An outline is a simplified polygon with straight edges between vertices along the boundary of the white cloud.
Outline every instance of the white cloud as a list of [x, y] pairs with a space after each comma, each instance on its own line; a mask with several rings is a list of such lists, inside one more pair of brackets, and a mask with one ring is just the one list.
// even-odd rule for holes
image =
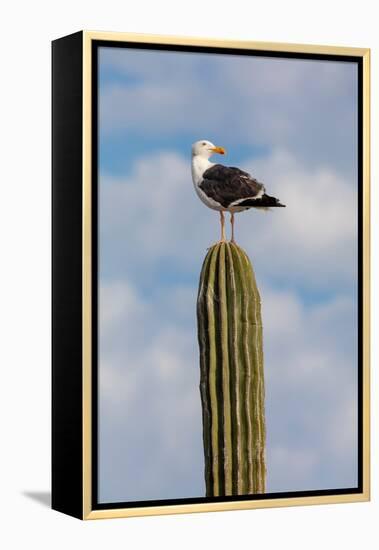
[[266, 277], [270, 273], [278, 273], [284, 282], [288, 276], [301, 286], [327, 289], [337, 285], [345, 284], [355, 280], [356, 275], [357, 195], [355, 184], [327, 167], [321, 167], [316, 170], [307, 169], [290, 154], [277, 150], [269, 157], [253, 162], [247, 162], [246, 166], [261, 181], [265, 183], [268, 193], [279, 197], [287, 208], [269, 212], [266, 216], [260, 216], [255, 212], [243, 213], [238, 220], [238, 235]]
[[99, 305], [100, 321], [99, 354], [99, 459], [100, 469], [99, 480], [100, 496], [103, 501], [172, 498], [198, 496], [203, 491], [201, 412], [196, 342], [192, 341], [192, 332], [175, 323], [175, 316], [170, 317], [158, 306], [154, 306], [138, 294], [136, 289], [124, 280], [101, 285]]
[[274, 491], [341, 488], [356, 485], [357, 459], [357, 387], [356, 342], [354, 337], [355, 317], [355, 301], [338, 295], [324, 304], [304, 305], [293, 293], [279, 292], [266, 287], [261, 290], [263, 310], [266, 386], [266, 402], [268, 445], [268, 490]]
[[[274, 280], [285, 287], [290, 281], [306, 289], [329, 289], [349, 284], [356, 279], [356, 190], [353, 183], [327, 167], [312, 171], [287, 152], [275, 151], [272, 155], [258, 161], [247, 161], [244, 166], [265, 183], [268, 192], [280, 197], [287, 207], [266, 213], [250, 211], [238, 215], [236, 223], [237, 239], [246, 249], [257, 267], [257, 274], [263, 279]], [[203, 207], [194, 193], [190, 171], [190, 160], [171, 152], [162, 152], [138, 160], [128, 178], [118, 179], [102, 174], [100, 188], [100, 234], [103, 256], [104, 275], [120, 270], [131, 275], [134, 269], [138, 269], [138, 278], [152, 278], [156, 267], [167, 261], [177, 270], [197, 274], [206, 247], [219, 237], [218, 214]]]
[[227, 147], [249, 144], [289, 149], [311, 164], [316, 160], [330, 161], [348, 169], [355, 169], [357, 117], [356, 112], [356, 68], [353, 64], [290, 59], [232, 57], [151, 52], [127, 52], [114, 49], [103, 52], [102, 66], [117, 72], [119, 76], [115, 81], [105, 83], [100, 96], [101, 128], [108, 135], [122, 131], [135, 132], [140, 138], [170, 136], [174, 145], [177, 135], [192, 136], [197, 139], [204, 137], [213, 140], [224, 140]]
[[[186, 296], [186, 301], [164, 307], [165, 297], [152, 304], [125, 280], [106, 284], [100, 294], [101, 337], [100, 342], [100, 491], [103, 500], [178, 498], [204, 495], [201, 410], [199, 388], [199, 371], [195, 311], [195, 288], [173, 288], [173, 297]], [[350, 334], [354, 307], [352, 301], [338, 296], [324, 305], [304, 306], [294, 293], [279, 292], [265, 286], [262, 290], [264, 330], [268, 443], [268, 490], [275, 491], [301, 490], [340, 487], [354, 484], [356, 465], [354, 452], [356, 441], [356, 418], [354, 342], [345, 343], [346, 334]], [[120, 303], [125, 306], [121, 314], [119, 306], [113, 308], [108, 305]]]

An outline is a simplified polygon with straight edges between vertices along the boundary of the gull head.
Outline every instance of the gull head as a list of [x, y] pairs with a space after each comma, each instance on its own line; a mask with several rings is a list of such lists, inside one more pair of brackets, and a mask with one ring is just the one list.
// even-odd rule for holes
[[207, 140], [199, 140], [192, 145], [192, 157], [199, 156], [204, 158], [208, 158], [216, 153], [224, 155], [226, 152], [223, 147], [216, 146], [211, 142]]

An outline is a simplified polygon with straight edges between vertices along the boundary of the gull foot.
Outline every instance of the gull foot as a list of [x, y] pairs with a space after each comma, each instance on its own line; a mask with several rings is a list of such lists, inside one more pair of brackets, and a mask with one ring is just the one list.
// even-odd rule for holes
[[227, 239], [221, 239], [215, 242], [207, 248], [205, 249], [208, 251], [215, 246], [222, 243], [226, 243], [228, 242]]

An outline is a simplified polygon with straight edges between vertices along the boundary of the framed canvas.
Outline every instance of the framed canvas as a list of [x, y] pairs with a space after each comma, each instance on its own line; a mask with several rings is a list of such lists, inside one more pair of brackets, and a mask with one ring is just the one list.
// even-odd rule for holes
[[85, 519], [363, 501], [369, 500], [369, 49], [232, 41], [83, 31], [52, 42], [53, 150], [53, 291], [52, 508]]

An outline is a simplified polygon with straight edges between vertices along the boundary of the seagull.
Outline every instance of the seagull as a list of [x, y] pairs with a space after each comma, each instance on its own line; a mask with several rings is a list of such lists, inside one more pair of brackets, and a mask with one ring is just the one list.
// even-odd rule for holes
[[223, 147], [216, 146], [208, 140], [199, 140], [192, 144], [192, 179], [197, 194], [203, 203], [210, 208], [220, 212], [221, 234], [220, 242], [226, 242], [225, 229], [225, 212], [229, 212], [231, 216], [231, 242], [235, 242], [234, 237], [234, 214], [252, 208], [266, 210], [272, 207], [284, 207], [277, 198], [267, 195], [265, 187], [248, 173], [236, 167], [230, 167], [210, 162], [209, 158], [216, 153], [223, 155], [227, 153]]

